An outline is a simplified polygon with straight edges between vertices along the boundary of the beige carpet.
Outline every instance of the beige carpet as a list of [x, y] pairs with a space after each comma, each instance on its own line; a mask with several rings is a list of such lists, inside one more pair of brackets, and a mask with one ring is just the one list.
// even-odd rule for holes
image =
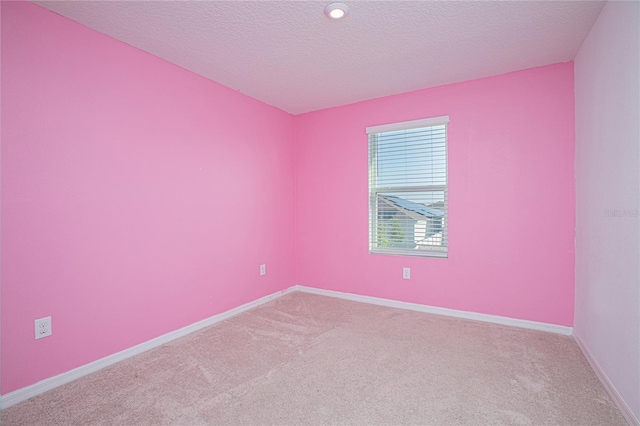
[[570, 337], [363, 304], [296, 292], [221, 323], [78, 380], [3, 411], [2, 425], [104, 424], [109, 425], [277, 425], [372, 425], [376, 424], [475, 425], [626, 425], [623, 419]]

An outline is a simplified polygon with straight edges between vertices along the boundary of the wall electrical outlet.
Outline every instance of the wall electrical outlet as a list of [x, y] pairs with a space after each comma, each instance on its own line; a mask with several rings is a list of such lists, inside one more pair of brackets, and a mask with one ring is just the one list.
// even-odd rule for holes
[[410, 268], [403, 268], [403, 279], [410, 279]]
[[35, 339], [43, 338], [52, 335], [52, 321], [50, 316], [48, 317], [35, 320]]
[[260, 275], [262, 276], [266, 274], [266, 264], [261, 264], [260, 267]]

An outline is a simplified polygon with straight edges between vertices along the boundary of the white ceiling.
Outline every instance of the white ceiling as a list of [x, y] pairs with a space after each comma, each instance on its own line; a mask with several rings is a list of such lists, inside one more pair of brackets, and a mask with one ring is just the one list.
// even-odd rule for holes
[[348, 1], [350, 12], [343, 20], [331, 20], [322, 13], [328, 1], [35, 1], [40, 5], [78, 22], [250, 96], [294, 114], [430, 87], [509, 72], [573, 59], [603, 6], [603, 1]]

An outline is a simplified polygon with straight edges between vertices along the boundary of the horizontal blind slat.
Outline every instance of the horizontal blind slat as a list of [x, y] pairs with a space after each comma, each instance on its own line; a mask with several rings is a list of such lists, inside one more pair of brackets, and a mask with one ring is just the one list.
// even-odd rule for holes
[[369, 175], [370, 207], [369, 230], [371, 251], [393, 254], [407, 254], [414, 255], [436, 253], [440, 256], [446, 255], [448, 240], [448, 205], [447, 172], [446, 125], [369, 134]]

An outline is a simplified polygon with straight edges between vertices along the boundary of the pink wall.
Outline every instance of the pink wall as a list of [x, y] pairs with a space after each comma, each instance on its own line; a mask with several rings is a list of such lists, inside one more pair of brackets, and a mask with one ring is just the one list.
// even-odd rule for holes
[[[294, 117], [29, 3], [2, 2], [2, 395], [293, 285], [293, 121]], [[34, 341], [34, 319], [52, 315], [54, 336]], [[267, 276], [259, 277], [259, 263], [267, 263]]]
[[[571, 326], [573, 319], [575, 198], [574, 187], [574, 130], [573, 63], [564, 63], [338, 107], [297, 116], [295, 123], [296, 161], [296, 284], [468, 311]], [[372, 255], [368, 253], [367, 126], [431, 117], [449, 114], [449, 180], [450, 242], [448, 259]], [[402, 280], [402, 267], [411, 267], [411, 281]]]
[[640, 2], [610, 2], [606, 4], [575, 59], [576, 169], [577, 195], [575, 321], [574, 336], [582, 342], [637, 419], [629, 424], [640, 424], [640, 270], [638, 262], [640, 258], [640, 142]]
[[[555, 65], [324, 110], [294, 117], [29, 3], [2, 2], [2, 395], [298, 283], [310, 286], [457, 309], [566, 325], [573, 322], [575, 193], [574, 170], [573, 64]], [[450, 246], [448, 259], [395, 257], [367, 254], [367, 126], [441, 115], [450, 115]], [[34, 341], [33, 319], [52, 315], [54, 336]], [[401, 280], [401, 267], [412, 267], [412, 280]], [[269, 265], [266, 277], [257, 275], [260, 262]]]

